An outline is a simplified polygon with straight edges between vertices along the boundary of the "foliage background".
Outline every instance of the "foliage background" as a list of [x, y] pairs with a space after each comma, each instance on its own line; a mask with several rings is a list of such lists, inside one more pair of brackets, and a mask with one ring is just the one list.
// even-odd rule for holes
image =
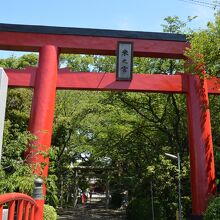
[[[165, 153], [177, 154], [178, 151], [181, 156], [181, 172], [183, 213], [186, 218], [190, 212], [189, 150], [187, 132], [186, 104], [185, 95], [176, 94], [136, 93], [78, 91], [57, 91], [52, 143], [50, 154], [50, 167], [47, 182], [47, 202], [54, 206], [60, 206], [75, 205], [78, 186], [84, 190], [88, 187], [88, 178], [97, 177], [102, 185], [109, 181], [111, 192], [118, 194], [128, 190], [129, 200], [138, 199], [144, 199], [148, 202], [151, 197], [151, 183], [153, 188], [154, 202], [160, 207], [163, 219], [173, 219], [178, 206], [177, 187], [178, 183], [177, 162], [165, 157]], [[0, 187], [1, 193], [14, 191], [27, 192], [31, 194], [34, 177], [31, 171], [31, 167], [25, 163], [24, 152], [29, 141], [34, 138], [27, 130], [31, 104], [32, 90], [26, 89], [9, 89], [7, 104], [3, 152], [0, 174]], [[207, 30], [192, 34], [192, 49], [187, 51], [186, 55], [191, 58], [196, 58], [195, 54], [204, 53], [203, 61], [207, 64], [207, 72], [216, 76], [219, 72], [219, 14], [216, 14], [216, 22], [208, 25]], [[63, 54], [60, 58], [60, 66], [66, 66], [75, 71], [115, 72], [115, 57]], [[134, 58], [134, 73], [155, 74], [160, 73], [171, 75], [183, 70], [183, 61], [168, 59]], [[12, 57], [0, 60], [0, 65], [4, 68], [24, 68], [28, 66], [36, 66], [38, 61], [38, 54], [30, 54], [19, 57]], [[217, 161], [220, 156], [218, 147], [220, 143], [219, 135], [219, 97], [210, 97], [210, 105], [212, 116], [213, 139]], [[178, 17], [167, 17], [163, 26], [164, 32], [182, 33], [187, 31], [187, 23], [195, 19], [190, 17], [186, 22], [180, 21]], [[108, 168], [108, 172], [89, 172], [79, 171], [77, 175], [72, 167], [80, 164], [86, 166], [99, 166]], [[217, 180], [219, 177], [219, 166], [216, 162]], [[195, 60], [196, 63], [202, 60]]]

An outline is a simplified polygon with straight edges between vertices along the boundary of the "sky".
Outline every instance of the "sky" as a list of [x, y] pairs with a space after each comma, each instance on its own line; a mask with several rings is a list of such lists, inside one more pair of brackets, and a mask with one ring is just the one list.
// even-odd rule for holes
[[[0, 23], [20, 24], [39, 25], [70, 27], [93, 28], [138, 31], [161, 32], [162, 30], [161, 24], [164, 23], [163, 19], [168, 16], [179, 16], [181, 20], [186, 21], [188, 16], [198, 16], [198, 18], [189, 25], [194, 29], [205, 28], [208, 21], [213, 20], [213, 9], [189, 3], [190, 0], [76, 0], [64, 0], [60, 1], [54, 0], [39, 0], [35, 1], [25, 0], [2, 0], [1, 4]], [[0, 57], [9, 55], [3, 51], [0, 51]], [[212, 0], [199, 0], [200, 2], [204, 2], [212, 3]]]

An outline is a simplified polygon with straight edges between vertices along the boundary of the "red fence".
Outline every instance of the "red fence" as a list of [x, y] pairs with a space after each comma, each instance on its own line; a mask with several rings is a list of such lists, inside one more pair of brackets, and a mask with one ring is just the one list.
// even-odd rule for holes
[[[37, 219], [36, 216], [38, 205], [36, 201], [31, 197], [27, 195], [20, 193], [6, 193], [8, 194], [0, 195], [0, 220], [5, 220], [3, 219], [12, 220], [16, 219], [19, 220], [35, 220]], [[3, 218], [3, 209], [6, 209], [7, 211], [5, 218]]]

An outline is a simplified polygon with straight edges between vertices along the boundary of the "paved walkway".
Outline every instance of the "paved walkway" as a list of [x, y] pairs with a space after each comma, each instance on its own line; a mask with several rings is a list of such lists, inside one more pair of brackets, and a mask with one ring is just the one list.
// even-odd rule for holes
[[105, 208], [105, 204], [102, 201], [98, 202], [88, 203], [84, 205], [78, 205], [74, 208], [66, 208], [59, 211], [59, 220], [125, 220], [125, 210], [121, 210], [107, 209]]

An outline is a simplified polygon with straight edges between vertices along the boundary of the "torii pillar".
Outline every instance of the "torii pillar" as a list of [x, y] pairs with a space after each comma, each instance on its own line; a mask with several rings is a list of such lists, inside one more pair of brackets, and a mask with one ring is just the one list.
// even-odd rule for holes
[[192, 75], [188, 75], [187, 107], [188, 113], [189, 140], [190, 150], [190, 167], [191, 181], [192, 203], [192, 212], [196, 219], [202, 219], [203, 212], [207, 209], [208, 200], [215, 192], [215, 175], [214, 158], [212, 138], [210, 117], [210, 113], [208, 97], [207, 79], [200, 78], [199, 76]]
[[[43, 177], [47, 177], [48, 169], [49, 157], [40, 153], [47, 153], [50, 147], [52, 134], [52, 128], [54, 115], [54, 111], [56, 95], [56, 88], [58, 69], [58, 50], [56, 46], [50, 45], [45, 45], [40, 49], [39, 56], [39, 63], [36, 75], [34, 86], [34, 92], [32, 102], [32, 106], [30, 119], [29, 124], [29, 130], [32, 134], [37, 136], [37, 140], [33, 142], [27, 153], [27, 160], [29, 164], [34, 164], [34, 172], [38, 175]], [[44, 188], [44, 195], [45, 193], [45, 186]]]

